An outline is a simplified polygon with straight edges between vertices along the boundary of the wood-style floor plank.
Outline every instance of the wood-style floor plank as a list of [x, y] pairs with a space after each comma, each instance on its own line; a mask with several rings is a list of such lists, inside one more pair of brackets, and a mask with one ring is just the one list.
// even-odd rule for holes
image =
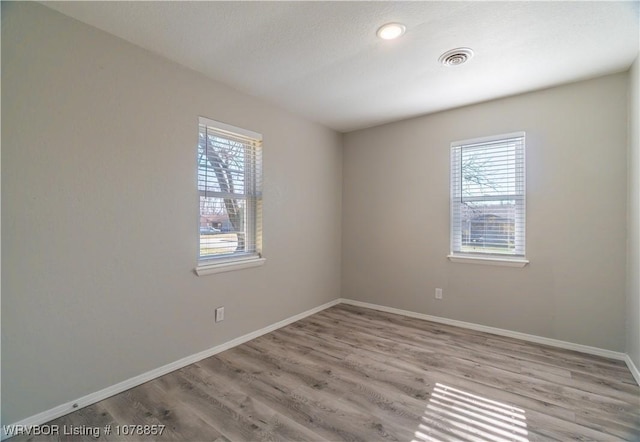
[[[89, 434], [48, 437], [20, 435], [10, 441], [51, 440], [72, 441], [153, 440], [214, 441], [370, 441], [442, 442], [459, 441], [495, 442], [592, 441], [640, 441], [640, 388], [623, 362], [494, 335], [348, 305], [339, 305], [51, 422], [63, 428], [101, 427], [98, 439]], [[162, 436], [105, 434], [104, 427], [122, 425], [164, 425]]]

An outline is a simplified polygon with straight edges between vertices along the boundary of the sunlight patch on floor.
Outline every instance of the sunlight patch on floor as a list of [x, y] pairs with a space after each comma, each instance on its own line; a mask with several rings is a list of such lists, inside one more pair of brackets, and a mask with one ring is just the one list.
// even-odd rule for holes
[[525, 414], [523, 409], [503, 403], [442, 384], [437, 383], [433, 390], [424, 415], [412, 442], [450, 442], [464, 440], [483, 442], [529, 442]]

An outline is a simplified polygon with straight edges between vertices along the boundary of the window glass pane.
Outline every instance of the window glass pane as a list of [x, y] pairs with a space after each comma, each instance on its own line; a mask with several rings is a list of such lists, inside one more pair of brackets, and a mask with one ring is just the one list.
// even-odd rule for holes
[[464, 203], [460, 206], [461, 212], [462, 246], [460, 251], [469, 252], [513, 253], [515, 249], [515, 232], [516, 204], [515, 200], [501, 200], [503, 201], [473, 202]]
[[[203, 258], [246, 251], [247, 230], [244, 221], [246, 215], [245, 200], [231, 199], [226, 199], [215, 197], [208, 197], [200, 196], [200, 257]], [[238, 215], [229, 217], [229, 206]]]
[[247, 157], [247, 146], [243, 143], [233, 140], [222, 138], [207, 130], [206, 126], [201, 126], [200, 133], [198, 168], [198, 184], [199, 190], [207, 192], [245, 194], [245, 165]]
[[462, 189], [463, 197], [468, 196], [508, 195], [516, 193], [516, 181], [515, 170], [516, 160], [515, 143], [497, 144], [489, 146], [471, 147], [463, 147], [461, 152], [462, 182]]

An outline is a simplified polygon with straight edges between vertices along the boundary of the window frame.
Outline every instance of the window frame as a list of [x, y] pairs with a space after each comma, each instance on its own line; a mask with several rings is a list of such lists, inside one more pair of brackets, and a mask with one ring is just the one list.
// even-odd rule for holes
[[[449, 179], [450, 191], [450, 218], [449, 222], [450, 236], [450, 253], [446, 256], [451, 262], [477, 264], [496, 265], [514, 267], [523, 267], [529, 263], [526, 257], [526, 135], [524, 131], [516, 132], [452, 142], [450, 146], [450, 175]], [[478, 202], [487, 201], [506, 200], [509, 195], [511, 199], [522, 201], [516, 205], [516, 215], [514, 221], [514, 229], [517, 233], [514, 253], [471, 252], [462, 251], [462, 230], [456, 228], [455, 222], [461, 220], [461, 215], [455, 212], [461, 210], [462, 203], [457, 203], [457, 198], [461, 198], [462, 184], [454, 182], [454, 178], [462, 176], [462, 149], [474, 147], [484, 144], [506, 142], [511, 139], [521, 139], [522, 149], [515, 149], [515, 160], [516, 164], [514, 180], [515, 189], [513, 194], [507, 195], [488, 195], [484, 198], [476, 196], [468, 198]]]
[[[196, 166], [196, 192], [198, 196], [198, 246], [195, 273], [200, 276], [248, 268], [263, 265], [266, 260], [262, 255], [262, 134], [204, 117], [200, 116], [198, 120], [198, 141], [196, 155], [198, 162]], [[238, 194], [237, 198], [246, 201], [244, 206], [247, 213], [244, 218], [245, 226], [246, 243], [252, 244], [252, 250], [227, 253], [216, 256], [201, 256], [202, 236], [200, 231], [201, 225], [201, 197], [209, 191], [200, 189], [200, 158], [200, 137], [202, 125], [218, 134], [222, 133], [220, 138], [225, 139], [224, 133], [229, 133], [229, 140], [235, 141], [234, 137], [247, 139], [249, 143], [255, 143], [249, 155], [254, 155], [254, 160], [245, 160], [243, 164], [244, 172], [243, 192]]]

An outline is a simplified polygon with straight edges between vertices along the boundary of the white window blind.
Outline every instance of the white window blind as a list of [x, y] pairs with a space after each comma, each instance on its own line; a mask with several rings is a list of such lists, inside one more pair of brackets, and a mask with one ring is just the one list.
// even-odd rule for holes
[[261, 217], [262, 201], [262, 136], [256, 133], [204, 118], [200, 117], [197, 165], [198, 169], [198, 187], [200, 212], [199, 233], [199, 262], [208, 261], [227, 261], [252, 258], [261, 254], [262, 227]]
[[477, 255], [482, 256], [495, 255], [505, 257], [525, 257], [525, 132], [511, 134], [481, 139], [454, 142], [451, 146], [451, 254], [461, 256]]

